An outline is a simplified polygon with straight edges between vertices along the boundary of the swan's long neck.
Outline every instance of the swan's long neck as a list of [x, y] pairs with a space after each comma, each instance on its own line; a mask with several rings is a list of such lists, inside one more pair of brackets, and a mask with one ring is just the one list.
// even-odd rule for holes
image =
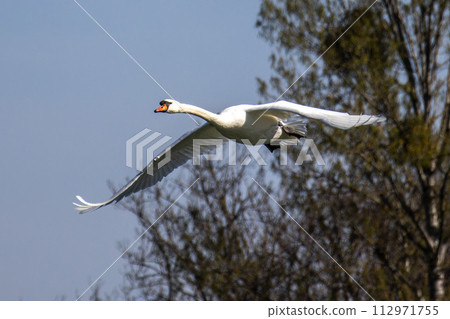
[[181, 112], [183, 113], [187, 113], [192, 114], [198, 116], [211, 123], [216, 123], [219, 119], [219, 115], [201, 108], [193, 105], [185, 104], [180, 104]]

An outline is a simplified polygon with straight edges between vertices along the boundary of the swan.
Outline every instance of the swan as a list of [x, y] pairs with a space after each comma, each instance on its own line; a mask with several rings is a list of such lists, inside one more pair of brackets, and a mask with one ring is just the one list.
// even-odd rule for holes
[[[306, 106], [285, 101], [277, 101], [272, 103], [256, 105], [248, 105], [244, 104], [228, 107], [218, 114], [206, 110], [197, 106], [181, 103], [171, 99], [165, 99], [160, 102], [160, 106], [153, 112], [158, 113], [188, 113], [199, 117], [207, 121], [207, 123], [181, 137], [149, 163], [147, 167], [138, 174], [112, 197], [108, 200], [100, 203], [89, 203], [80, 196], [76, 196], [80, 203], [73, 203], [80, 213], [86, 213], [120, 200], [136, 192], [156, 184], [175, 169], [188, 161], [193, 155], [193, 140], [198, 139], [219, 139], [224, 142], [232, 139], [239, 143], [258, 143], [262, 140], [269, 141], [301, 138], [306, 136], [306, 122], [303, 117], [321, 121], [327, 125], [344, 130], [364, 125], [368, 125], [385, 121], [384, 116], [366, 115], [355, 115]], [[170, 150], [170, 161], [163, 166], [158, 165], [165, 159], [164, 154]], [[215, 148], [215, 143], [201, 148], [203, 154]], [[266, 147], [271, 151], [280, 146], [267, 142]]]

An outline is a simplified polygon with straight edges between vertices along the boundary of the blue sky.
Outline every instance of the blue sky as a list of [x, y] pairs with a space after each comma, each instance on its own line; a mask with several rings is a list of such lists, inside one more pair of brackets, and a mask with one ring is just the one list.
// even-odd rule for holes
[[[125, 141], [145, 127], [176, 138], [196, 126], [188, 116], [152, 113], [160, 100], [169, 97], [71, 0], [3, 0], [0, 12], [0, 124], [1, 130], [0, 191], [0, 300], [51, 300], [63, 297], [73, 300], [119, 256], [118, 241], [132, 242], [137, 236], [135, 232], [136, 220], [131, 214], [111, 206], [86, 215], [78, 215], [71, 205], [78, 193], [89, 201], [102, 201], [111, 195], [106, 183], [109, 179], [118, 186], [137, 173], [125, 165]], [[255, 77], [269, 78], [269, 60], [270, 48], [257, 34], [255, 23], [260, 1], [144, 1], [78, 0], [160, 83], [177, 100], [218, 111], [227, 106], [245, 103], [257, 103], [259, 99]], [[106, 291], [121, 285], [120, 261], [102, 279]]]

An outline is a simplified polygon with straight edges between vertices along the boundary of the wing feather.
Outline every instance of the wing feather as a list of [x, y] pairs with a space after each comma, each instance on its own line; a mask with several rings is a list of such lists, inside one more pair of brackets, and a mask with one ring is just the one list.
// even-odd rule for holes
[[[80, 196], [77, 195], [76, 197], [80, 203], [73, 203], [76, 209], [82, 213], [86, 213], [95, 210], [99, 208], [121, 200], [121, 199], [141, 190], [154, 185], [193, 157], [193, 139], [217, 139], [228, 140], [212, 125], [207, 123], [199, 128], [182, 136], [163, 152], [152, 160], [143, 171], [138, 174], [112, 197], [107, 201], [99, 203], [90, 203], [86, 201]], [[164, 154], [170, 149], [171, 160], [160, 168], [158, 168], [158, 164], [165, 158]], [[202, 146], [201, 154], [207, 153], [215, 148], [214, 144]], [[148, 173], [149, 168], [153, 168], [153, 174]]]
[[271, 114], [279, 116], [281, 118], [287, 118], [286, 112], [288, 112], [309, 118], [319, 120], [328, 125], [341, 129], [350, 129], [350, 128], [382, 122], [386, 120], [384, 116], [370, 115], [351, 115], [347, 113], [328, 110], [306, 106], [285, 101], [279, 101], [271, 103], [258, 105], [242, 105], [241, 108], [247, 112], [263, 112], [260, 114]]

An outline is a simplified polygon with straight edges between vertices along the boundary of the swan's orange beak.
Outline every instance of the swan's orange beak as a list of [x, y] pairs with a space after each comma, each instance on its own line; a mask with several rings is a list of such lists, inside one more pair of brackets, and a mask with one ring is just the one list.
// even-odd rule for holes
[[166, 112], [168, 108], [166, 104], [163, 104], [154, 111], [155, 113], [160, 112]]

